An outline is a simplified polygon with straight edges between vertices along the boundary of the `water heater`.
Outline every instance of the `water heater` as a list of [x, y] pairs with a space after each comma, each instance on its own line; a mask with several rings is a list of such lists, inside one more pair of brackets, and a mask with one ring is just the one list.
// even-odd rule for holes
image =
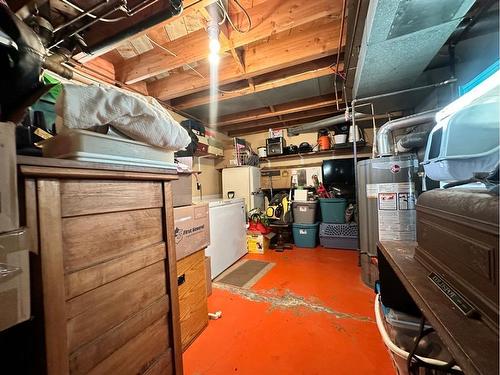
[[415, 207], [417, 192], [420, 188], [417, 175], [418, 167], [418, 161], [416, 155], [408, 154], [407, 155], [395, 156], [364, 160], [357, 163], [357, 179], [359, 222], [360, 251], [371, 256], [376, 256], [377, 240], [416, 241], [416, 212]]

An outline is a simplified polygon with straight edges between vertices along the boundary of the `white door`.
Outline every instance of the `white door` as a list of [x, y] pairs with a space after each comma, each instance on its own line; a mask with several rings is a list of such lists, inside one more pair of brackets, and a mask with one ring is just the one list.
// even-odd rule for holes
[[244, 201], [240, 201], [236, 203], [223, 204], [215, 206], [209, 208], [210, 224], [210, 234], [211, 242], [205, 251], [206, 255], [211, 256], [211, 275], [213, 280], [216, 277], [247, 253], [246, 244], [246, 230], [245, 225], [246, 221]]

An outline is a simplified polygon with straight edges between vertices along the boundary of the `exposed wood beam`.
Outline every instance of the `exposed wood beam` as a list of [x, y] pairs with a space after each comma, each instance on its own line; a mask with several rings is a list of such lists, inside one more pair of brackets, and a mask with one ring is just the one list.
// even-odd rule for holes
[[85, 53], [80, 53], [74, 57], [81, 62], [87, 62], [110, 51], [129, 40], [145, 35], [150, 32], [154, 34], [156, 30], [164, 28], [166, 25], [176, 21], [184, 17], [189, 16], [195, 14], [200, 9], [204, 8], [209, 5], [216, 2], [218, 0], [185, 0], [183, 3], [184, 10], [181, 14], [168, 19], [160, 23], [155, 25], [148, 29], [144, 31], [130, 36], [125, 39], [101, 49], [96, 53], [89, 55]]
[[229, 51], [239, 68], [241, 73], [245, 73], [246, 71], [245, 60], [244, 62], [243, 52], [236, 48], [235, 48], [234, 44], [230, 38], [229, 30], [226, 24], [221, 26], [219, 38], [222, 48], [222, 50]]
[[246, 123], [250, 121], [257, 121], [266, 118], [289, 114], [332, 106], [337, 103], [336, 99], [331, 95], [326, 96], [321, 96], [298, 100], [287, 103], [271, 106], [273, 108], [266, 107], [224, 116], [218, 121], [218, 127], [222, 128], [241, 123]]
[[[277, 127], [286, 128], [293, 126], [316, 121], [324, 119], [330, 117], [334, 115], [334, 114], [316, 116], [297, 120], [289, 121], [285, 123], [277, 122], [279, 123], [270, 124]], [[254, 127], [236, 130], [229, 130], [226, 134], [231, 137], [243, 135], [248, 134], [252, 134], [265, 131], [270, 127], [266, 124], [264, 125]]]
[[[231, 43], [229, 47], [238, 48], [281, 32], [324, 18], [338, 19], [340, 1], [324, 0], [305, 1], [301, 0], [269, 0], [264, 3], [250, 9], [249, 13], [254, 21], [254, 27], [247, 33], [242, 34], [231, 32], [227, 36]], [[121, 77], [126, 83], [133, 83], [176, 68], [182, 65], [205, 59], [208, 54], [208, 39], [205, 30], [200, 30], [166, 44], [162, 46], [176, 54], [176, 56], [167, 56], [156, 48], [138, 56], [125, 61], [122, 68]], [[239, 17], [238, 27], [244, 27], [244, 17]], [[331, 38], [337, 40], [338, 29], [335, 34], [328, 35]], [[340, 22], [336, 21], [337, 26], [340, 26]], [[325, 39], [320, 39], [320, 43]], [[304, 47], [308, 47], [307, 43]]]
[[[250, 94], [254, 92], [260, 92], [275, 88], [281, 87], [307, 80], [331, 75], [336, 70], [332, 67], [333, 57], [326, 57], [321, 59], [308, 62], [280, 70], [257, 76], [252, 79], [254, 83], [254, 91], [249, 87], [239, 87], [235, 90], [228, 90], [218, 93], [217, 100], [222, 101]], [[210, 94], [209, 90], [200, 92], [177, 98], [172, 100], [172, 106], [181, 109], [185, 109], [208, 104], [210, 103]], [[342, 63], [340, 68], [344, 69]]]
[[[327, 118], [343, 114], [343, 111], [337, 111], [336, 107], [330, 107], [332, 108], [313, 111], [309, 113], [296, 114], [284, 116], [283, 117], [282, 121], [277, 121], [273, 122], [269, 121], [257, 123], [250, 123], [245, 127], [239, 127], [221, 129], [222, 132], [227, 132], [228, 136], [236, 136], [261, 132], [266, 131], [269, 127], [276, 126], [274, 127], [288, 128], [293, 126], [318, 121]], [[385, 123], [389, 118], [388, 114], [381, 114], [379, 115], [375, 115], [374, 118], [378, 127]], [[356, 121], [359, 122], [367, 122], [371, 128], [372, 117], [369, 115], [365, 115], [367, 116]], [[403, 116], [403, 112], [395, 112], [390, 115], [398, 117]]]
[[267, 118], [257, 121], [250, 121], [248, 122], [230, 125], [223, 128], [219, 127], [217, 128], [221, 131], [233, 131], [247, 129], [252, 129], [257, 127], [268, 126], [272, 126], [276, 124], [292, 121], [306, 119], [314, 117], [323, 116], [333, 116], [338, 112], [335, 106], [326, 107], [317, 109], [307, 110], [299, 112]]
[[[320, 28], [314, 23], [308, 27], [299, 27], [294, 29], [287, 36], [283, 35], [278, 39], [271, 40], [267, 43], [253, 46], [245, 55], [246, 74], [241, 74], [236, 63], [230, 58], [221, 59], [219, 73], [219, 84], [222, 85], [253, 77], [323, 57], [333, 55], [337, 52], [337, 42], [339, 27], [338, 23], [329, 22]], [[203, 77], [173, 75], [156, 81], [148, 85], [151, 95], [162, 100], [170, 99], [200, 91], [209, 87], [209, 67], [205, 64], [202, 70], [208, 73]]]

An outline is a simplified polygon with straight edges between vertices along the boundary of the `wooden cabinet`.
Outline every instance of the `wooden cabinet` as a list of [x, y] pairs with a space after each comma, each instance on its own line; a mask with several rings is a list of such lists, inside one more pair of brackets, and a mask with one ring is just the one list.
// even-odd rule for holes
[[179, 298], [181, 337], [183, 350], [185, 350], [196, 338], [208, 324], [207, 290], [206, 283], [205, 256], [204, 250], [201, 250], [182, 259], [177, 262], [177, 270], [179, 286]]
[[24, 188], [25, 225], [29, 227], [31, 235], [30, 240], [38, 273], [32, 273], [33, 282], [40, 285], [39, 291], [35, 291], [34, 301], [43, 317], [34, 315], [43, 325], [46, 369], [48, 374], [182, 374], [182, 357], [171, 187], [169, 182], [177, 176], [154, 169], [105, 165], [37, 158], [20, 158], [18, 162], [21, 176], [20, 182]]

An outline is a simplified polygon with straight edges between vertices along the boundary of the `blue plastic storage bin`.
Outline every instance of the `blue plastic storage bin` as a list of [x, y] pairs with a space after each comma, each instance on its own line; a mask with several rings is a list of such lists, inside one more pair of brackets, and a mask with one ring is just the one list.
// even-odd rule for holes
[[303, 248], [313, 248], [317, 246], [318, 231], [319, 223], [309, 224], [302, 224], [294, 223], [292, 227], [295, 246]]
[[347, 205], [346, 199], [340, 198], [319, 198], [321, 210], [322, 222], [327, 223], [332, 223], [341, 224], [345, 223], [345, 212]]

